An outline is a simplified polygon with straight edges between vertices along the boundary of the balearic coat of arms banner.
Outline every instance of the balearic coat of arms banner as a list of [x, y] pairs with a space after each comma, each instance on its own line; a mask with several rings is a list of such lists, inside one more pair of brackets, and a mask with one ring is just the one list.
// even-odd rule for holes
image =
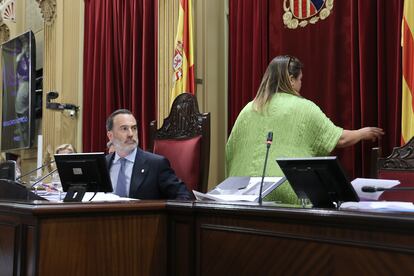
[[283, 21], [286, 26], [291, 29], [296, 29], [298, 26], [303, 27], [307, 26], [309, 23], [313, 24], [317, 23], [320, 19], [323, 20], [329, 16], [333, 8], [334, 0], [284, 0], [284, 8]]

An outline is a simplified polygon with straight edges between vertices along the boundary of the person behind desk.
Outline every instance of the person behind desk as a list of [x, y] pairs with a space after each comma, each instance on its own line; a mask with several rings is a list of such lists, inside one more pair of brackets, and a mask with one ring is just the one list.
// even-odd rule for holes
[[[303, 157], [326, 156], [335, 148], [340, 148], [350, 146], [362, 140], [375, 140], [385, 134], [381, 128], [373, 127], [366, 127], [356, 130], [345, 130], [333, 124], [315, 103], [300, 96], [303, 64], [296, 58], [289, 56], [277, 56], [270, 62], [262, 80], [255, 99], [247, 104], [240, 113], [233, 127], [226, 146], [226, 176], [261, 176], [265, 157], [265, 147], [264, 142], [269, 131], [273, 131], [273, 145], [270, 149], [266, 176], [284, 176], [281, 170], [274, 160], [279, 157]], [[298, 200], [289, 183], [285, 182], [268, 196], [265, 200], [278, 201], [295, 204]]]
[[[55, 154], [66, 154], [77, 153], [76, 149], [75, 148], [72, 144], [62, 144], [58, 146], [57, 146], [55, 150]], [[58, 171], [56, 171], [52, 174], [51, 179], [51, 181], [52, 187], [49, 188], [52, 190], [62, 190], [62, 187]], [[56, 167], [54, 163], [52, 164], [51, 165], [51, 170], [56, 170]]]
[[147, 152], [142, 150], [138, 147], [138, 135], [136, 119], [130, 111], [125, 109], [119, 109], [112, 113], [108, 118], [106, 123], [107, 135], [115, 148], [115, 152], [107, 155], [107, 163], [115, 193], [120, 196], [141, 199], [191, 199], [191, 196], [184, 183], [175, 174], [168, 161], [165, 157]]
[[55, 150], [55, 154], [65, 154], [76, 153], [76, 151], [73, 145], [69, 144], [61, 144], [63, 145], [59, 145]]

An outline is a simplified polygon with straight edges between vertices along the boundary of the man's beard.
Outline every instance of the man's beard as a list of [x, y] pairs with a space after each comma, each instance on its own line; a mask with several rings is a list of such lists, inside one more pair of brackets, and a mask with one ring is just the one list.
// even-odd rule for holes
[[114, 147], [117, 152], [129, 153], [136, 149], [138, 145], [138, 141], [133, 138], [134, 139], [130, 139], [136, 143], [130, 144], [126, 144], [115, 138], [113, 138], [113, 143]]

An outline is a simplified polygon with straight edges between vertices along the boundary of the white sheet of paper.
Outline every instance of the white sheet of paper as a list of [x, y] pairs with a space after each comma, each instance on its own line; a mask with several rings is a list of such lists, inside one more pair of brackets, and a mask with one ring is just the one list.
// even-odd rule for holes
[[[138, 199], [120, 197], [117, 195], [112, 193], [108, 193], [98, 192], [94, 198], [92, 200], [93, 202], [98, 201], [127, 201], [136, 200]], [[82, 198], [82, 202], [86, 202], [90, 200], [90, 198], [95, 194], [92, 192], [86, 192], [83, 199]]]
[[340, 209], [345, 210], [359, 210], [370, 211], [375, 210], [385, 211], [408, 212], [414, 212], [414, 207], [413, 203], [409, 202], [389, 201], [361, 201], [359, 202], [345, 202], [341, 204]]
[[[257, 202], [259, 198], [260, 185], [262, 178], [260, 177], [250, 177], [244, 185], [240, 180], [238, 182], [239, 177], [235, 177], [232, 181], [234, 180], [234, 183], [230, 184], [230, 178], [218, 185], [214, 189], [207, 193], [202, 193], [197, 191], [193, 191], [194, 194], [197, 200], [203, 200], [226, 201], [240, 201]], [[264, 180], [262, 195], [265, 196], [271, 191], [276, 188], [284, 182], [286, 178], [284, 177], [265, 177]], [[245, 179], [247, 177], [241, 177]], [[240, 186], [241, 182], [243, 185]]]
[[[119, 197], [119, 196], [112, 193], [108, 193], [98, 192], [94, 198], [92, 200], [93, 202], [100, 201], [125, 201], [138, 200], [136, 199]], [[64, 196], [65, 198], [66, 193], [62, 192], [59, 196], [59, 192], [54, 192], [38, 191], [37, 195], [41, 196], [50, 201], [55, 201], [59, 202], [63, 201]], [[87, 202], [91, 199], [94, 194], [93, 192], [86, 192], [82, 200], [82, 202]]]
[[223, 201], [247, 201], [252, 202], [256, 200], [258, 196], [254, 195], [250, 195], [230, 194], [226, 194], [216, 195], [206, 194], [193, 190], [193, 192], [197, 200], [204, 200]]

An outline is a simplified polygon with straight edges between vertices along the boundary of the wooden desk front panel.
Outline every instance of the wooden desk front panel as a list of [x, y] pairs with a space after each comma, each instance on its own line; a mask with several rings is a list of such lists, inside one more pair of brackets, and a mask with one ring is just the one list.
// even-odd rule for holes
[[15, 250], [17, 238], [18, 230], [18, 226], [11, 224], [0, 223], [0, 269], [1, 267], [0, 275], [13, 275], [15, 259], [17, 259], [17, 256], [15, 256]]
[[142, 215], [137, 215], [60, 218], [45, 219], [42, 223], [39, 235], [39, 275], [56, 275], [61, 271], [66, 275], [166, 275], [167, 248], [166, 243], [166, 217], [159, 215]]
[[165, 211], [165, 202], [135, 202], [72, 204], [50, 204], [46, 203], [38, 204], [10, 203], [0, 202], [0, 275], [165, 275], [167, 271], [167, 215]]
[[35, 231], [33, 225], [35, 225], [35, 221], [30, 217], [22, 215], [23, 216], [13, 216], [12, 214], [6, 215], [0, 212], [0, 276], [5, 275], [34, 275], [35, 245]]
[[354, 220], [343, 218], [343, 222], [314, 217], [315, 221], [301, 220], [299, 215], [296, 220], [293, 212], [290, 219], [277, 215], [272, 218], [259, 216], [255, 218], [250, 216], [221, 214], [212, 215], [204, 214], [198, 216], [196, 227], [197, 234], [197, 275], [204, 275], [257, 275], [379, 275], [383, 274], [394, 275], [414, 275], [414, 235], [408, 231], [379, 223], [360, 225]]

